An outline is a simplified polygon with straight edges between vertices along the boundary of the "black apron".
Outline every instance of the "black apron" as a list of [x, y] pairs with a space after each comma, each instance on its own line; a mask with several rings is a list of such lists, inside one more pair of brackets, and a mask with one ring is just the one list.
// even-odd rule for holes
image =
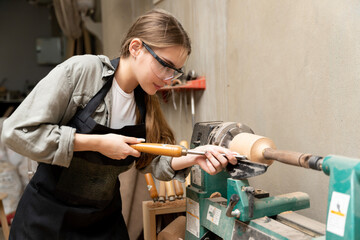
[[[122, 214], [122, 208], [118, 175], [129, 167], [137, 158], [130, 156], [123, 160], [113, 160], [97, 152], [75, 152], [69, 168], [42, 163], [39, 164], [35, 174], [28, 184], [18, 205], [11, 229], [9, 239], [19, 240], [28, 239], [40, 240], [73, 239], [85, 240], [98, 239], [129, 239], [125, 223]], [[143, 122], [138, 125], [126, 126], [120, 129], [112, 129], [96, 123], [91, 116], [102, 101], [111, 87], [113, 76], [111, 76], [100, 90], [89, 102], [84, 109], [77, 112], [68, 125], [74, 127], [77, 133], [92, 134], [103, 134], [112, 133], [140, 138], [145, 138], [145, 114], [144, 91], [138, 86], [135, 90], [135, 100]], [[111, 61], [113, 66], [117, 67], [119, 59]]]

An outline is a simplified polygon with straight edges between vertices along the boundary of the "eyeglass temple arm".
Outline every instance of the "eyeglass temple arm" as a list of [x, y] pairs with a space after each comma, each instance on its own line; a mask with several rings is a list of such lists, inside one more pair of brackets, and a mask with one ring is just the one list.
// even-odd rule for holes
[[180, 69], [178, 69], [172, 66], [164, 61], [157, 55], [155, 53], [148, 45], [143, 42], [142, 42], [144, 46], [155, 59], [163, 65], [163, 66], [168, 67], [181, 73], [184, 74], [184, 72]]

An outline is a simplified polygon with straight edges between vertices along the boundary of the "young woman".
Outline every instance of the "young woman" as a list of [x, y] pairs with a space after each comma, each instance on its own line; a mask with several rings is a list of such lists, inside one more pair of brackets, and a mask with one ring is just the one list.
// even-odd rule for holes
[[[181, 69], [191, 51], [190, 40], [180, 23], [171, 14], [158, 10], [153, 10], [138, 18], [129, 31], [122, 44], [120, 58], [110, 61], [107, 57], [89, 55], [72, 57], [56, 67], [44, 78], [38, 84], [12, 115], [4, 122], [2, 140], [11, 148], [19, 153], [39, 162], [38, 169], [26, 188], [18, 206], [11, 230], [10, 239], [129, 239], [121, 211], [120, 185], [118, 175], [127, 170], [135, 163], [137, 168], [144, 172], [152, 172], [155, 177], [162, 180], [178, 179], [183, 181], [189, 171], [188, 167], [198, 163], [209, 174], [216, 174], [230, 162], [235, 164], [236, 160], [229, 150], [215, 146], [202, 146], [197, 149], [206, 152], [206, 156], [196, 156], [190, 155], [177, 158], [141, 154], [129, 146], [144, 141], [155, 143], [174, 143], [174, 136], [164, 118], [155, 94], [157, 90], [183, 74]], [[225, 152], [227, 159], [220, 154]]]

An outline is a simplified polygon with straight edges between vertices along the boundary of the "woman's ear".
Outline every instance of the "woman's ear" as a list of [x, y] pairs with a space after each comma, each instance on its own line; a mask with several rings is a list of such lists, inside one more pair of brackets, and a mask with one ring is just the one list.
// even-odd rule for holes
[[143, 45], [141, 40], [139, 38], [136, 38], [132, 39], [132, 40], [129, 45], [129, 51], [132, 56], [136, 58], [140, 53]]

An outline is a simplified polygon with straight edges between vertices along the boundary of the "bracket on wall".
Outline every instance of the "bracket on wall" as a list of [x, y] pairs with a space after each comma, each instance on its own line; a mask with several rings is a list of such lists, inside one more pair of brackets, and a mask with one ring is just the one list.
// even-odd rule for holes
[[153, 4], [155, 5], [162, 1], [163, 0], [153, 0]]
[[159, 89], [158, 91], [178, 90], [205, 90], [206, 88], [206, 81], [205, 77], [198, 77], [198, 78], [185, 82], [187, 83], [170, 86], [166, 86]]

